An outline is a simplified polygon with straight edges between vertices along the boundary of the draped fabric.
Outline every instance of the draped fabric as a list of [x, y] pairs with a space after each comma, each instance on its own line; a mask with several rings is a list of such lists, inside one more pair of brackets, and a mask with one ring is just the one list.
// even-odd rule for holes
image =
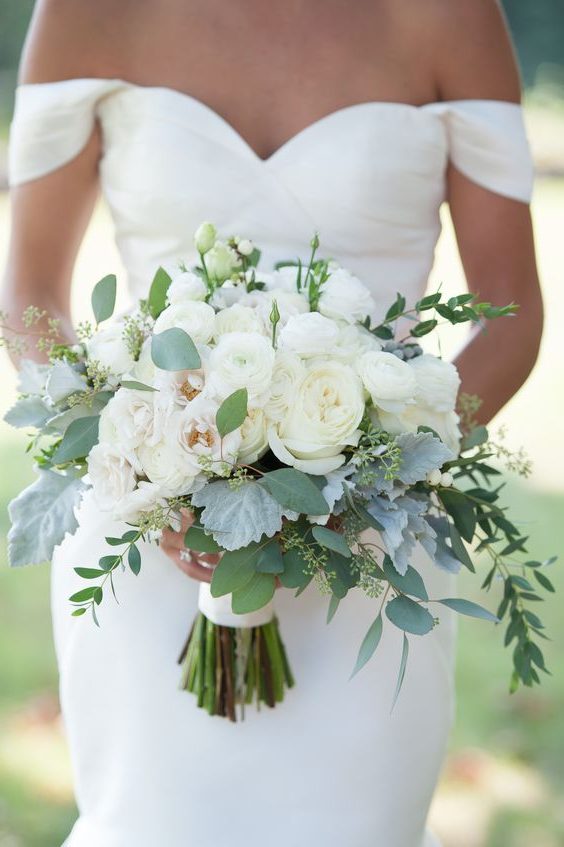
[[[99, 610], [101, 629], [70, 617], [68, 598], [80, 585], [74, 566], [95, 566], [105, 549], [104, 537], [120, 532], [86, 497], [78, 513], [79, 530], [56, 550], [52, 572], [52, 605], [63, 714], [71, 751], [80, 816], [65, 847], [304, 847], [437, 847], [424, 825], [443, 759], [453, 714], [454, 614], [441, 608], [439, 625], [425, 638], [413, 637], [404, 688], [392, 715], [390, 709], [401, 652], [401, 632], [386, 626], [376, 657], [349, 683], [357, 649], [375, 616], [375, 603], [357, 592], [345, 600], [329, 626], [325, 624], [327, 601], [312, 585], [297, 599], [281, 588], [275, 603], [298, 685], [275, 711], [248, 709], [245, 723], [233, 726], [198, 710], [191, 696], [178, 690], [176, 658], [197, 607], [197, 586], [154, 546], [144, 548], [140, 576], [124, 573], [116, 580], [120, 606], [107, 599]], [[195, 260], [191, 234], [202, 219], [212, 220], [222, 233], [249, 236], [262, 248], [265, 267], [274, 259], [306, 255], [313, 231], [321, 233], [322, 255], [335, 257], [370, 285], [379, 312], [400, 290], [413, 300], [423, 292], [433, 258], [448, 161], [481, 187], [525, 203], [531, 194], [532, 168], [519, 105], [487, 100], [456, 101], [419, 106], [371, 101], [337, 110], [300, 131], [263, 161], [234, 128], [201, 101], [172, 89], [131, 85], [121, 80], [79, 79], [19, 87], [11, 134], [10, 179], [14, 187], [53, 173], [79, 155], [98, 120], [102, 132], [101, 185], [115, 224], [116, 237], [134, 297], [145, 294], [156, 267]], [[418, 552], [416, 561], [431, 598], [456, 596], [455, 580]]]

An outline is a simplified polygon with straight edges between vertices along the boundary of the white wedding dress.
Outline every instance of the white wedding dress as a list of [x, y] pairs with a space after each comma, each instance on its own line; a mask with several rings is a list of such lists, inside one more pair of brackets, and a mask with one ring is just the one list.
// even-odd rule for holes
[[[277, 709], [248, 710], [245, 722], [234, 725], [198, 709], [192, 695], [178, 690], [179, 670], [176, 659], [196, 610], [198, 587], [153, 545], [145, 547], [141, 575], [118, 574], [119, 606], [108, 597], [100, 609], [100, 630], [88, 619], [71, 619], [68, 597], [82, 583], [72, 567], [95, 565], [105, 547], [104, 536], [119, 533], [87, 496], [79, 512], [80, 527], [55, 553], [52, 574], [52, 604], [62, 708], [71, 751], [80, 816], [66, 843], [67, 847], [389, 847], [430, 847], [438, 842], [424, 828], [453, 716], [454, 620], [446, 610], [433, 607], [442, 623], [423, 639], [413, 636], [405, 683], [394, 712], [390, 713], [401, 650], [401, 632], [388, 625], [375, 658], [350, 682], [349, 677], [361, 641], [375, 614], [374, 602], [355, 592], [342, 604], [330, 626], [325, 623], [327, 601], [312, 586], [296, 600], [288, 590], [277, 591], [276, 607], [297, 683]], [[527, 203], [531, 192], [532, 169], [519, 106], [498, 101], [470, 100], [416, 106], [370, 101], [341, 109], [306, 127], [263, 161], [225, 120], [199, 100], [169, 88], [136, 86], [119, 80], [77, 79], [19, 87], [12, 131], [10, 173], [13, 186], [41, 177], [66, 164], [83, 149], [97, 118], [104, 134], [100, 176], [133, 295], [144, 295], [157, 265], [195, 260], [191, 234], [203, 219], [213, 220], [222, 233], [249, 236], [262, 248], [264, 267], [275, 259], [307, 254], [309, 237], [318, 229], [324, 255], [333, 256], [368, 283], [379, 306], [389, 304], [398, 290], [414, 300], [424, 290], [439, 232], [439, 208], [445, 196], [445, 169], [449, 158], [464, 175], [489, 190]], [[420, 555], [416, 558], [431, 597], [457, 596], [453, 578]]]

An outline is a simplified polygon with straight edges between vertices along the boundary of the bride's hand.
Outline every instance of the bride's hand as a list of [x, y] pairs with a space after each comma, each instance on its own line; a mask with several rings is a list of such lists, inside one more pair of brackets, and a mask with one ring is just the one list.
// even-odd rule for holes
[[184, 542], [184, 537], [187, 530], [194, 520], [192, 513], [182, 510], [182, 528], [177, 532], [170, 529], [165, 529], [159, 546], [163, 551], [185, 574], [199, 581], [210, 582], [212, 577], [213, 567], [219, 562], [220, 554], [202, 553], [186, 549]]

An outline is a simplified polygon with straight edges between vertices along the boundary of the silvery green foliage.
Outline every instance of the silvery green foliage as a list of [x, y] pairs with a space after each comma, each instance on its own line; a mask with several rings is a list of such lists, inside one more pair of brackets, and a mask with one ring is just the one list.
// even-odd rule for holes
[[402, 495], [392, 501], [384, 497], [375, 496], [367, 507], [368, 512], [384, 527], [381, 537], [396, 570], [402, 575], [406, 573], [412, 553], [418, 541], [432, 558], [435, 553], [435, 545], [436, 533], [425, 516], [428, 509], [429, 504], [426, 498], [419, 499]]
[[74, 532], [78, 524], [73, 510], [85, 486], [82, 479], [71, 476], [67, 476], [48, 470], [40, 470], [38, 479], [9, 504], [8, 510], [11, 523], [11, 528], [8, 535], [8, 544], [9, 564], [14, 567], [40, 563], [51, 559], [55, 546], [62, 541], [66, 533]]
[[433, 557], [436, 565], [442, 569], [455, 574], [459, 572], [461, 568], [461, 563], [454, 554], [450, 546], [447, 545], [447, 541], [450, 537], [449, 524], [448, 520], [444, 517], [434, 516], [428, 516], [427, 521], [434, 531], [436, 535], [436, 548]]
[[55, 404], [75, 393], [85, 391], [87, 387], [85, 379], [70, 365], [65, 361], [59, 359], [51, 368], [46, 381], [45, 390], [50, 400]]
[[46, 380], [52, 366], [45, 364], [40, 364], [30, 359], [22, 359], [19, 365], [17, 390], [21, 394], [36, 394], [40, 395], [44, 393]]
[[51, 417], [45, 428], [45, 433], [55, 433], [63, 436], [68, 427], [73, 421], [83, 417], [88, 417], [99, 414], [113, 395], [112, 392], [102, 391], [91, 397], [88, 403], [79, 403]]
[[235, 550], [247, 546], [253, 541], [259, 541], [263, 535], [271, 537], [281, 529], [284, 509], [269, 493], [263, 486], [253, 481], [247, 481], [233, 488], [225, 479], [207, 485], [192, 496], [192, 506], [204, 507], [201, 517], [202, 525], [224, 549]]
[[346, 509], [347, 505], [344, 496], [344, 491], [347, 486], [346, 480], [354, 474], [356, 469], [353, 465], [347, 465], [325, 474], [326, 483], [321, 490], [322, 494], [329, 506], [332, 514], [339, 515]]
[[29, 396], [21, 397], [8, 411], [3, 418], [7, 423], [16, 428], [31, 427], [41, 428], [53, 414], [53, 410], [40, 396]]
[[397, 436], [395, 440], [401, 450], [401, 461], [397, 476], [402, 483], [410, 485], [425, 479], [428, 472], [436, 468], [440, 468], [445, 462], [455, 458], [453, 452], [441, 441], [428, 432], [420, 433], [403, 433]]

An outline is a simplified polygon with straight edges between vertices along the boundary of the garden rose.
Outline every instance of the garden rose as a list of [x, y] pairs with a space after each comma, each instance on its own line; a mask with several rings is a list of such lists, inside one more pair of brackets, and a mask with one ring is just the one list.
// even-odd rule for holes
[[400, 414], [408, 404], [413, 403], [417, 385], [415, 377], [410, 366], [391, 353], [379, 351], [369, 351], [361, 356], [357, 364], [357, 370], [364, 386], [371, 398], [374, 405], [380, 409], [395, 414]]
[[310, 312], [290, 317], [286, 325], [279, 333], [279, 347], [295, 353], [304, 358], [327, 355], [331, 354], [339, 336], [339, 327], [334, 321], [316, 312]]
[[86, 346], [89, 359], [99, 362], [102, 367], [109, 369], [112, 374], [120, 376], [130, 371], [135, 364], [134, 359], [123, 336], [124, 327], [122, 323], [116, 322], [100, 327], [91, 338], [86, 341]]
[[373, 313], [375, 306], [374, 300], [367, 287], [355, 276], [345, 269], [340, 267], [333, 271], [322, 287], [318, 305], [319, 312], [327, 317], [344, 321], [350, 324], [364, 321], [367, 316]]
[[260, 334], [253, 332], [231, 332], [220, 337], [216, 347], [212, 350], [206, 366], [207, 376], [207, 384], [211, 392], [215, 392], [219, 398], [223, 399], [239, 388], [247, 388], [250, 406], [261, 405], [269, 390], [274, 362], [274, 351], [269, 340]]
[[206, 303], [198, 301], [187, 301], [169, 306], [161, 312], [154, 325], [154, 333], [159, 334], [173, 327], [177, 327], [185, 331], [195, 343], [207, 344], [211, 339], [215, 330], [215, 313], [213, 308]]

